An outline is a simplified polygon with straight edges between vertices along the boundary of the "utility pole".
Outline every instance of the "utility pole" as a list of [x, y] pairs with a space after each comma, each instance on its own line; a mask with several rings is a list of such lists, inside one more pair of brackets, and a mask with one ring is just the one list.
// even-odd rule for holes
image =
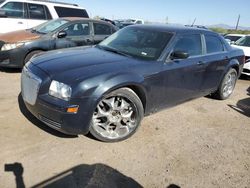
[[239, 14], [236, 26], [235, 30], [239, 30], [238, 29], [240, 18], [240, 14]]
[[195, 18], [191, 26], [195, 26], [194, 25], [196, 21], [196, 18]]
[[169, 21], [168, 17], [166, 17], [165, 22], [167, 25], [169, 22]]

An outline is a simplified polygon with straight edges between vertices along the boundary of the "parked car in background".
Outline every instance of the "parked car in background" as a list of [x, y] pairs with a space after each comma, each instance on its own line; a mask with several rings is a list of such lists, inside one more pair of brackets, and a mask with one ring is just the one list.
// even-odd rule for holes
[[247, 35], [239, 34], [226, 34], [224, 37], [229, 44], [233, 44], [238, 40], [243, 37]]
[[92, 45], [98, 44], [100, 42], [116, 31], [115, 26], [103, 21], [90, 19], [80, 18], [61, 18], [49, 21], [31, 29], [12, 32], [0, 35], [0, 66], [16, 68], [22, 68], [24, 64], [28, 62], [32, 56], [39, 53], [52, 50], [79, 46]]
[[227, 99], [232, 93], [243, 66], [244, 54], [242, 50], [233, 48], [219, 35], [208, 30], [185, 27], [176, 27], [148, 25], [134, 25], [118, 31], [96, 46], [82, 49], [70, 49], [47, 53], [36, 56], [23, 68], [21, 85], [23, 99], [28, 110], [36, 117], [47, 125], [59, 131], [73, 135], [90, 133], [98, 139], [103, 141], [110, 142], [124, 140], [133, 134], [138, 128], [143, 117], [160, 110], [195, 98], [211, 94], [218, 99]]
[[142, 19], [128, 19], [127, 22], [130, 22], [134, 24], [144, 24], [144, 20]]
[[[0, 33], [5, 33], [13, 31], [26, 29], [34, 27], [40, 24], [52, 19], [56, 19], [62, 17], [80, 17], [89, 18], [88, 14], [84, 8], [78, 7], [78, 5], [74, 4], [65, 3], [57, 2], [42, 0], [0, 0]], [[2, 27], [6, 25], [8, 27]]]
[[115, 25], [120, 29], [121, 29], [128, 26], [138, 24], [144, 24], [144, 20], [140, 19], [127, 19], [123, 20], [114, 20]]
[[231, 46], [242, 49], [244, 52], [246, 57], [244, 58], [246, 59], [243, 69], [242, 74], [249, 76], [250, 76], [250, 35], [243, 37], [234, 43], [236, 44]]

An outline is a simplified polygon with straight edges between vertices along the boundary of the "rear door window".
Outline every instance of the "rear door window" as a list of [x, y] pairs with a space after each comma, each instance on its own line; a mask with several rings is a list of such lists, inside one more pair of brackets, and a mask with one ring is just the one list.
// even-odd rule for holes
[[201, 36], [198, 34], [193, 34], [191, 35], [183, 35], [178, 39], [177, 43], [176, 43], [173, 51], [177, 51], [186, 52], [190, 55], [188, 56], [195, 56], [202, 55], [202, 49]]
[[97, 35], [110, 35], [112, 31], [111, 32], [111, 27], [107, 25], [103, 24], [96, 23], [92, 24], [94, 25], [94, 34]]
[[25, 18], [25, 14], [24, 3], [18, 2], [9, 2], [5, 4], [2, 8], [4, 11], [5, 9], [6, 15], [7, 17], [14, 18]]
[[87, 14], [86, 10], [82, 9], [79, 9], [69, 8], [56, 6], [54, 7], [58, 15], [58, 17], [81, 17], [88, 18], [88, 14]]
[[48, 19], [46, 13], [47, 12], [45, 6], [37, 4], [34, 4], [28, 3], [28, 8], [29, 18], [31, 19], [42, 20], [46, 20]]
[[207, 52], [208, 54], [212, 53], [216, 53], [224, 51], [224, 46], [220, 39], [218, 37], [210, 35], [205, 35], [206, 44]]

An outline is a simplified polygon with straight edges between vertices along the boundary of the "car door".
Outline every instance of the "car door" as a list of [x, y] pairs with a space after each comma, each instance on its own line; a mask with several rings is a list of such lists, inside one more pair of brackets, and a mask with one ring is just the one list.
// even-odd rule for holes
[[5, 16], [7, 17], [1, 18], [0, 19], [0, 24], [1, 26], [0, 33], [4, 33], [14, 31], [27, 29], [28, 28], [27, 21], [27, 13], [25, 3], [19, 2], [8, 2], [4, 4], [3, 4], [1, 8], [2, 9], [5, 11]]
[[[171, 106], [190, 99], [195, 98], [201, 95], [201, 90], [200, 92], [201, 85], [203, 81], [204, 75], [204, 68], [203, 63], [204, 59], [203, 55], [204, 51], [203, 49], [203, 45], [200, 34], [181, 34], [177, 36], [175, 43], [172, 48], [171, 52], [166, 62], [163, 67], [164, 79], [164, 87], [163, 99], [166, 101], [164, 102], [167, 106]], [[189, 54], [189, 57], [185, 59], [173, 59], [172, 54], [175, 52], [184, 52]]]
[[99, 23], [95, 23], [94, 21], [93, 25], [94, 35], [94, 44], [98, 44], [99, 43], [106, 38], [112, 34], [112, 30], [111, 26], [107, 25], [109, 24]]
[[90, 27], [90, 23], [86, 21], [84, 22], [76, 22], [69, 25], [65, 27], [62, 31], [66, 32], [66, 36], [62, 38], [58, 38], [56, 41], [56, 47], [57, 49], [61, 48], [74, 47], [80, 46], [93, 45], [93, 37], [91, 33]]
[[228, 53], [223, 43], [219, 37], [215, 35], [209, 34], [205, 34], [204, 36], [206, 47], [206, 56], [205, 54], [206, 61], [205, 68], [204, 81], [202, 85], [202, 89], [206, 94], [210, 93], [218, 88], [219, 85], [225, 69], [229, 61]]

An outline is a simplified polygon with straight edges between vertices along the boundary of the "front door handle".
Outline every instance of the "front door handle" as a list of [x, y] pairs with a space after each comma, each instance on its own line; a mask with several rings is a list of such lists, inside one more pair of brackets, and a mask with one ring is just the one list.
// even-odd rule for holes
[[86, 39], [87, 44], [88, 43], [89, 43], [93, 42], [89, 39]]
[[206, 63], [204, 61], [200, 61], [196, 64], [199, 65], [204, 65]]
[[19, 21], [18, 24], [23, 24], [23, 22]]

